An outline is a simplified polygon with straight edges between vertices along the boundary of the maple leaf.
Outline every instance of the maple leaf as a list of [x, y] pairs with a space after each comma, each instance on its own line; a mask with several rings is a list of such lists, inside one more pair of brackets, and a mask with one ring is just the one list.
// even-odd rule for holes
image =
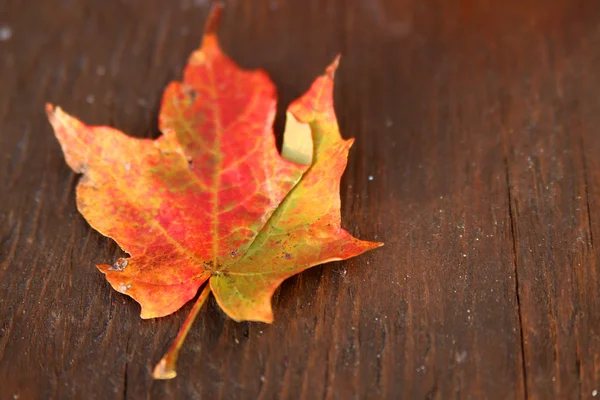
[[114, 289], [133, 298], [140, 304], [142, 318], [160, 317], [173, 313], [194, 297], [202, 285], [206, 284], [168, 353], [157, 366], [154, 373], [155, 378], [174, 378], [177, 354], [200, 308], [211, 291], [224, 312], [234, 320], [272, 322], [271, 296], [284, 279], [316, 265], [349, 258], [383, 244], [358, 240], [341, 228], [339, 186], [353, 140], [342, 140], [333, 107], [333, 81], [337, 59], [288, 110], [282, 155], [277, 151], [272, 127], [276, 108], [275, 88], [264, 71], [243, 71], [221, 51], [215, 34], [222, 7], [217, 4], [210, 16], [201, 47], [190, 56], [182, 82], [173, 82], [165, 89], [159, 116], [160, 137], [156, 140], [132, 138], [111, 127], [88, 126], [58, 108], [48, 104], [47, 112], [68, 164], [76, 172], [84, 174], [76, 188], [77, 208], [94, 229], [115, 240], [131, 257], [118, 259], [113, 265], [97, 265]]

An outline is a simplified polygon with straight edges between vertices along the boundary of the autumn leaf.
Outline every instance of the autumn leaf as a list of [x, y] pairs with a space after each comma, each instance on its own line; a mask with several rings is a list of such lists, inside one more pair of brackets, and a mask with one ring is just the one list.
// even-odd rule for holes
[[282, 155], [277, 151], [272, 127], [276, 108], [275, 88], [264, 71], [243, 71], [221, 51], [215, 34], [222, 7], [216, 5], [209, 19], [201, 48], [191, 55], [182, 82], [173, 82], [165, 90], [159, 115], [159, 126], [162, 136], [155, 140], [134, 138], [110, 127], [86, 125], [57, 107], [47, 105], [47, 112], [68, 164], [74, 171], [84, 174], [76, 189], [77, 208], [94, 229], [116, 241], [130, 256], [118, 259], [113, 265], [97, 265], [114, 289], [133, 298], [140, 304], [142, 318], [162, 317], [173, 313], [194, 297], [202, 285], [206, 284], [171, 349], [154, 370], [155, 378], [174, 378], [177, 354], [201, 306], [211, 291], [224, 312], [234, 320], [272, 322], [271, 297], [276, 288], [287, 278], [315, 265], [350, 258], [382, 244], [357, 240], [341, 227], [339, 188], [352, 140], [343, 140], [339, 132], [333, 105], [333, 80], [337, 60], [313, 84], [307, 93], [289, 106]]

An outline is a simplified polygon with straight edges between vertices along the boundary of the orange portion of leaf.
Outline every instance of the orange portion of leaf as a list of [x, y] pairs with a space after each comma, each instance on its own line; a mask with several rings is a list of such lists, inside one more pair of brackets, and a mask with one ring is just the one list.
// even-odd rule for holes
[[275, 88], [263, 71], [242, 71], [219, 49], [213, 31], [208, 31], [201, 49], [192, 54], [182, 83], [173, 83], [166, 89], [160, 113], [160, 128], [164, 135], [155, 140], [135, 139], [109, 127], [89, 127], [57, 108], [48, 107], [48, 114], [70, 167], [84, 175], [77, 188], [77, 205], [81, 213], [96, 230], [116, 240], [132, 257], [118, 260], [114, 265], [98, 265], [115, 290], [133, 297], [142, 305], [142, 318], [160, 317], [174, 312], [194, 296], [201, 284], [213, 274], [241, 256], [286, 195], [298, 181], [307, 167], [284, 160], [277, 152], [272, 127], [276, 109]]
[[277, 151], [272, 128], [276, 107], [275, 88], [264, 71], [242, 71], [220, 49], [215, 34], [220, 8], [216, 8], [210, 20], [201, 48], [191, 55], [182, 82], [171, 83], [165, 90], [159, 116], [160, 137], [155, 140], [132, 138], [112, 128], [88, 126], [49, 104], [47, 111], [69, 167], [84, 175], [77, 187], [77, 207], [90, 225], [103, 234], [114, 239], [131, 257], [118, 259], [113, 265], [98, 265], [114, 289], [134, 298], [142, 307], [141, 318], [161, 317], [174, 312], [195, 296], [201, 285], [210, 279], [210, 288], [224, 312], [235, 320], [273, 321], [270, 297], [283, 280], [311, 266], [352, 257], [382, 244], [357, 240], [341, 228], [339, 186], [352, 142], [341, 139], [333, 107], [333, 77], [337, 61], [315, 82], [307, 93], [289, 107], [282, 157]]

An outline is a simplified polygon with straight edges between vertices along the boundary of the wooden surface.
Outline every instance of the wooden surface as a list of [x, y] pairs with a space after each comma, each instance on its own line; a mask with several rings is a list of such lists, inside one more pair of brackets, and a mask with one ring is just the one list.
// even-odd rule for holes
[[[73, 191], [78, 178], [67, 166], [44, 114], [43, 103], [53, 101], [90, 124], [109, 124], [138, 137], [157, 137], [157, 109], [166, 82], [179, 77], [188, 54], [199, 44], [209, 2], [200, 0], [0, 0], [0, 399], [281, 399], [593, 399], [600, 387], [600, 5], [596, 0], [424, 0], [312, 0], [228, 1], [220, 34], [225, 49], [245, 68], [265, 67], [278, 86], [282, 111], [339, 51], [344, 55], [336, 81], [336, 107], [344, 136], [357, 138], [342, 185], [343, 216], [347, 230], [361, 238], [386, 241], [385, 247], [351, 260], [317, 267], [285, 282], [274, 298], [275, 324], [236, 323], [226, 318], [211, 299], [200, 315], [181, 354], [178, 379], [153, 382], [149, 371], [167, 348], [192, 304], [170, 317], [142, 322], [137, 303], [113, 291], [93, 263], [110, 262], [121, 254], [114, 242], [94, 232], [76, 211]], [[279, 133], [284, 123], [281, 115], [275, 124]]]

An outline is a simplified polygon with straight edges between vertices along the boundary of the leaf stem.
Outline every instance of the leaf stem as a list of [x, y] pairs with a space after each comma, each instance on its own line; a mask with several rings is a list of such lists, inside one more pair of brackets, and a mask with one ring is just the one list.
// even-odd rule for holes
[[202, 306], [210, 293], [210, 285], [207, 283], [186, 319], [180, 329], [173, 343], [167, 352], [155, 367], [153, 374], [153, 379], [171, 379], [176, 377], [176, 364], [180, 350], [186, 338], [188, 333], [196, 318]]

